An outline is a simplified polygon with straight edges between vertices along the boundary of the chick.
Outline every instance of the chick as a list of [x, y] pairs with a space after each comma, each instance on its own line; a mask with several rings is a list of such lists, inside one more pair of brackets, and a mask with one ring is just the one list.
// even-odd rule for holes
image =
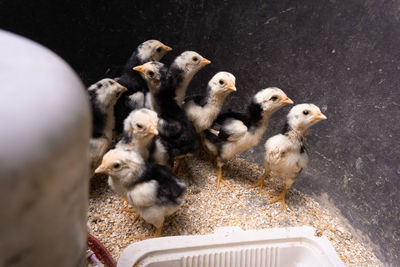
[[169, 79], [171, 79], [175, 90], [175, 100], [179, 107], [181, 107], [185, 98], [186, 93], [188, 85], [195, 74], [206, 65], [210, 64], [212, 62], [193, 51], [185, 51], [176, 58], [171, 65], [168, 71]]
[[[135, 67], [132, 69], [136, 71], [141, 75], [143, 79], [146, 83], [149, 90], [146, 94], [144, 99], [145, 107], [149, 109], [156, 110], [155, 103], [156, 105], [155, 95], [159, 92], [161, 85], [166, 83], [168, 68], [162, 63], [156, 61], [152, 61]], [[159, 108], [157, 105], [157, 111]]]
[[173, 49], [157, 40], [148, 40], [139, 45], [133, 53], [125, 65], [121, 76], [116, 79], [119, 83], [128, 88], [128, 90], [117, 102], [115, 107], [116, 129], [117, 135], [123, 132], [123, 122], [132, 110], [143, 107], [143, 106], [138, 99], [142, 99], [148, 90], [146, 84], [137, 72], [131, 69], [135, 66], [140, 65], [146, 62], [154, 60], [156, 61], [161, 60], [163, 56]]
[[132, 150], [138, 152], [146, 161], [149, 157], [149, 150], [152, 144], [154, 136], [158, 135], [157, 125], [158, 121], [157, 113], [151, 110], [144, 108], [132, 111], [129, 116], [125, 119], [124, 124], [124, 130], [122, 139], [117, 143], [116, 148], [122, 148], [126, 150]]
[[213, 122], [216, 118], [220, 112], [224, 102], [227, 96], [232, 92], [236, 92], [235, 81], [235, 77], [231, 73], [225, 72], [219, 72], [214, 75], [208, 84], [208, 92], [206, 96], [199, 96], [187, 97], [183, 106], [184, 111], [185, 110], [186, 114], [195, 127], [197, 133], [200, 133], [211, 126]]
[[114, 106], [117, 100], [127, 88], [123, 86], [111, 79], [105, 78], [89, 87], [88, 90], [91, 104], [93, 121], [92, 130], [92, 137], [90, 140], [90, 150], [91, 170], [90, 177], [93, 177], [93, 172], [101, 162], [101, 160], [112, 140], [112, 133], [114, 126]]
[[109, 151], [105, 154], [101, 165], [96, 169], [96, 173], [104, 173], [109, 175], [108, 182], [111, 188], [119, 195], [126, 198], [129, 203], [134, 206], [136, 210], [143, 219], [157, 228], [154, 237], [160, 237], [165, 217], [170, 215], [177, 211], [182, 203], [186, 187], [184, 181], [173, 174], [167, 167], [155, 164], [150, 164], [146, 163], [139, 153], [117, 148]]
[[268, 175], [272, 175], [276, 177], [282, 177], [285, 182], [284, 189], [280, 194], [276, 194], [277, 198], [273, 199], [269, 203], [281, 202], [284, 209], [286, 209], [285, 196], [288, 190], [300, 173], [306, 166], [308, 162], [308, 156], [304, 147], [304, 143], [310, 127], [320, 121], [328, 118], [321, 113], [320, 109], [315, 104], [298, 104], [291, 109], [287, 116], [287, 121], [283, 133], [274, 136], [268, 139], [265, 144], [265, 151], [266, 149], [264, 160], [265, 170], [263, 175], [257, 182], [262, 185], [264, 180]]
[[[152, 95], [154, 108], [159, 117], [158, 128], [160, 134], [157, 138], [155, 145], [156, 149], [152, 155], [154, 162], [161, 164], [172, 165], [174, 159], [177, 158], [177, 163], [174, 168], [174, 173], [178, 172], [180, 163], [185, 154], [196, 152], [199, 145], [195, 129], [191, 122], [188, 119], [184, 111], [180, 108], [175, 100], [175, 89], [181, 86], [182, 83], [187, 80], [187, 76], [193, 76], [193, 72], [198, 70], [188, 67], [189, 71], [175, 67], [179, 65], [174, 61], [167, 72], [165, 65], [159, 62], [149, 62], [143, 65], [133, 68], [138, 71], [146, 81]], [[175, 60], [182, 61], [181, 56]], [[191, 57], [189, 61], [194, 61]]]
[[221, 183], [225, 184], [232, 192], [232, 188], [222, 179], [222, 168], [225, 162], [237, 154], [242, 152], [258, 144], [261, 140], [263, 134], [267, 128], [270, 116], [280, 108], [288, 104], [293, 104], [293, 101], [287, 97], [285, 93], [280, 88], [272, 87], [260, 91], [252, 98], [251, 102], [247, 107], [247, 112], [243, 113], [229, 112], [220, 114], [213, 123], [210, 129], [204, 131], [205, 137], [205, 146], [211, 153], [217, 157], [217, 191]]

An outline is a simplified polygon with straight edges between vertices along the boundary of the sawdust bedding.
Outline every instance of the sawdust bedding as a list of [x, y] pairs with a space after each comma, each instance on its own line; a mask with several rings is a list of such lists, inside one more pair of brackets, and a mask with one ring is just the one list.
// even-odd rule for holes
[[[185, 158], [185, 163], [178, 176], [184, 179], [187, 184], [187, 189], [185, 202], [178, 212], [166, 219], [162, 234], [163, 236], [186, 235], [197, 235], [212, 234], [217, 227], [230, 226], [237, 226], [245, 230], [298, 226], [310, 226], [316, 228], [316, 236], [324, 235], [329, 239], [341, 259], [347, 266], [356, 265], [384, 266], [373, 253], [371, 249], [357, 240], [338, 218], [320, 205], [311, 197], [300, 192], [293, 188], [289, 190], [287, 197], [288, 210], [282, 211], [281, 203], [267, 204], [272, 198], [268, 193], [276, 192], [282, 189], [283, 183], [278, 179], [267, 180], [270, 186], [264, 188], [260, 195], [258, 188], [250, 189], [245, 189], [252, 184], [248, 178], [256, 179], [262, 175], [263, 170], [256, 165], [238, 157], [231, 160], [223, 169], [224, 176], [229, 177], [226, 181], [234, 188], [232, 194], [224, 185], [216, 192], [216, 168], [211, 161], [207, 159], [205, 155], [198, 155]], [[131, 208], [108, 187], [106, 176], [98, 176], [91, 180], [88, 219], [89, 231], [100, 240], [110, 252], [114, 259], [117, 260], [123, 249], [133, 242], [141, 241], [136, 237], [151, 236], [156, 229], [141, 218], [133, 224], [134, 214], [122, 210]]]

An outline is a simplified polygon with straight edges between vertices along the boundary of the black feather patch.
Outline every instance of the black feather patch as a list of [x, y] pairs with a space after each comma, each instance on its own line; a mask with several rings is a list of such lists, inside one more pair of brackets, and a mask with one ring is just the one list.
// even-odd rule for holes
[[90, 90], [88, 91], [89, 95], [91, 104], [92, 118], [92, 137], [94, 138], [98, 138], [104, 136], [104, 130], [106, 122], [106, 114], [99, 108], [99, 104], [97, 99], [97, 95], [95, 90]]
[[251, 124], [248, 127], [247, 123], [246, 125], [249, 129], [251, 125], [258, 125], [261, 121], [263, 119], [262, 112], [263, 111], [261, 105], [258, 103], [251, 102], [248, 107], [248, 112], [250, 123], [248, 124]]
[[121, 142], [124, 144], [129, 144], [132, 140], [132, 136], [127, 133], [128, 132], [123, 131], [123, 135], [121, 139]]
[[182, 82], [183, 78], [183, 70], [172, 64], [170, 68], [168, 70], [168, 77], [167, 77], [170, 82], [172, 87], [174, 91], [181, 82]]
[[291, 129], [287, 120], [286, 121], [281, 133], [284, 135], [288, 135]]
[[189, 97], [185, 99], [185, 102], [193, 101], [197, 106], [203, 107], [207, 104], [208, 98], [209, 97], [205, 96], [198, 95], [196, 96]]
[[175, 176], [170, 169], [164, 166], [156, 164], [150, 164], [146, 164], [146, 169], [144, 173], [134, 182], [132, 186], [138, 185], [138, 184], [152, 181], [153, 180], [157, 181], [158, 185], [157, 194], [157, 199], [156, 203], [160, 205], [177, 205], [180, 203], [178, 201], [180, 197], [182, 197], [186, 189], [186, 187], [183, 180]]

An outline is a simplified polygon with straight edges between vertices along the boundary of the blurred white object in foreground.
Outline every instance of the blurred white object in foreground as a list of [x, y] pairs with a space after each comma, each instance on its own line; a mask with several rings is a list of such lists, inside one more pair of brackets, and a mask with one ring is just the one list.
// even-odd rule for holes
[[88, 102], [82, 82], [70, 67], [59, 57], [47, 49], [29, 40], [4, 31], [0, 31], [0, 218], [0, 266], [81, 266], [85, 263], [86, 241], [86, 216], [88, 197], [88, 150], [91, 122]]

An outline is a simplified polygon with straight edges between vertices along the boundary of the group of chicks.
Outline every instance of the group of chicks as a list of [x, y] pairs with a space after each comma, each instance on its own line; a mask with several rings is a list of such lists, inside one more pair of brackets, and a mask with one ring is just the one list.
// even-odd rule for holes
[[[203, 149], [215, 157], [217, 165], [217, 191], [221, 183], [232, 189], [222, 176], [222, 166], [234, 156], [258, 144], [267, 128], [270, 116], [282, 107], [294, 103], [280, 88], [272, 87], [261, 90], [255, 94], [247, 106], [247, 110], [241, 113], [231, 111], [220, 113], [226, 97], [232, 92], [236, 91], [234, 75], [228, 72], [218, 72], [209, 81], [205, 95], [185, 98], [187, 88], [192, 78], [198, 71], [211, 62], [194, 51], [186, 51], [176, 57], [169, 67], [158, 61], [172, 49], [158, 40], [148, 40], [137, 47], [126, 64], [120, 77], [112, 79], [106, 78], [90, 86], [88, 92], [92, 106], [93, 128], [90, 144], [91, 164], [91, 176], [102, 173], [107, 174], [110, 187], [130, 204], [134, 206], [138, 216], [157, 228], [155, 236], [160, 236], [165, 217], [175, 212], [182, 203], [186, 187], [184, 180], [176, 176], [181, 162], [185, 156]], [[284, 132], [268, 139], [265, 145], [265, 173], [252, 187], [262, 188], [265, 178], [270, 175], [282, 177], [285, 181], [284, 190], [271, 203], [281, 201], [285, 208], [285, 194], [298, 175], [307, 164], [308, 158], [303, 145], [310, 126], [326, 118], [314, 104], [301, 104], [293, 107], [288, 114]]]

